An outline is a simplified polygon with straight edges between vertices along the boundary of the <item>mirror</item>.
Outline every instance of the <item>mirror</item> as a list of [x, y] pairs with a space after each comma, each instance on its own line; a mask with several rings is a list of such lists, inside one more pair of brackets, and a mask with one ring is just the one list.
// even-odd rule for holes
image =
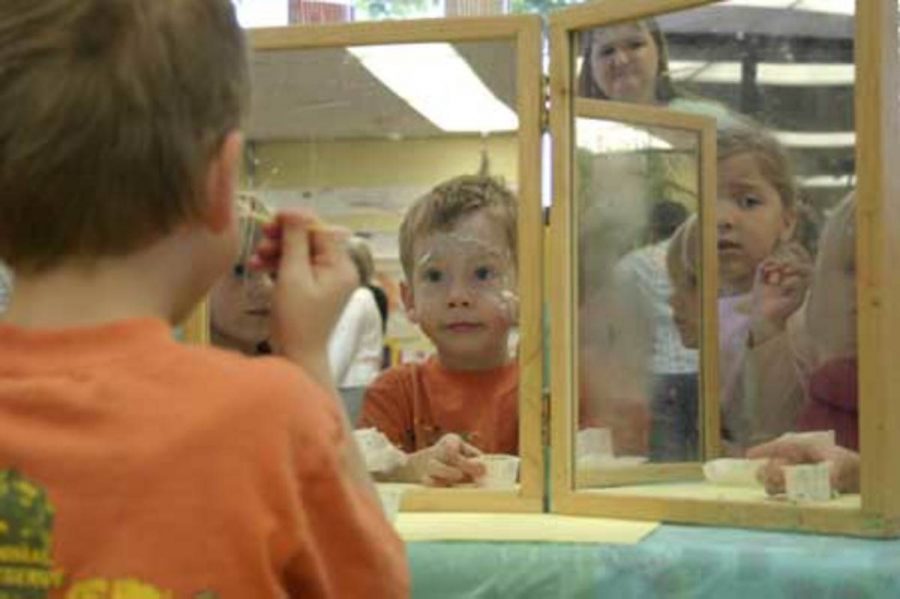
[[[745, 456], [747, 451], [790, 432], [831, 431], [836, 444], [858, 450], [854, 192], [854, 1], [846, 0], [818, 4], [734, 1], [577, 31], [572, 69], [576, 83], [574, 184], [577, 196], [579, 302], [577, 322], [581, 402], [576, 428], [582, 453], [592, 442], [616, 459], [662, 463]], [[718, 299], [701, 310], [704, 318], [718, 317], [716, 347], [704, 347], [699, 335], [700, 352], [717, 354], [698, 363], [701, 378], [705, 364], [718, 363], [718, 410], [721, 457], [702, 450], [719, 444], [694, 443], [695, 431], [702, 431], [703, 411], [694, 411], [697, 375], [659, 387], [659, 374], [680, 371], [660, 358], [660, 345], [674, 324], [662, 300], [655, 309], [627, 297], [630, 289], [619, 282], [622, 261], [648, 240], [652, 214], [646, 198], [671, 199], [693, 212], [684, 180], [696, 181], [696, 140], [680, 144], [670, 131], [643, 129], [629, 137], [643, 140], [624, 152], [610, 149], [611, 132], [627, 125], [627, 108], [613, 123], [584, 118], [579, 105], [626, 106], [636, 113], [655, 109], [673, 115], [701, 115], [714, 120], [717, 128], [717, 201], [712, 203], [718, 283]], [[627, 438], [645, 440], [616, 447], [622, 435], [612, 425], [610, 449], [605, 433], [584, 433], [587, 404], [612, 391], [616, 401], [638, 396], [644, 407], [629, 418]], [[689, 481], [702, 476], [697, 467], [680, 470], [644, 466], [643, 476], [582, 479], [580, 487], [666, 480]], [[700, 236], [687, 225], [675, 238], [685, 240], [682, 262], [702, 273]], [[674, 422], [689, 422], [689, 429], [680, 429], [676, 453], [662, 449]], [[582, 140], [604, 129], [607, 149], [590, 154]], [[677, 273], [669, 271], [670, 303], [678, 308]], [[609, 289], [593, 307], [589, 289]], [[598, 358], [611, 344], [619, 348], [612, 360]], [[586, 206], [607, 205], [598, 219]], [[682, 352], [692, 344], [681, 330]], [[585, 461], [576, 444], [574, 462]]]
[[580, 377], [575, 461], [576, 485], [587, 486], [634, 471], [634, 467], [646, 463], [682, 463], [699, 461], [702, 429], [699, 373], [700, 307], [699, 273], [684, 259], [691, 247], [679, 229], [684, 223], [696, 223], [701, 173], [701, 137], [699, 131], [669, 126], [654, 126], [589, 115], [605, 109], [595, 103], [580, 101], [576, 106], [575, 145], [578, 240], [577, 346]]
[[[330, 225], [348, 228], [354, 235], [347, 244], [362, 279], [334, 330], [328, 351], [333, 373], [352, 421], [363, 428], [375, 427], [409, 455], [430, 447], [450, 433], [485, 454], [518, 455], [518, 415], [516, 225], [519, 149], [516, 40], [504, 40], [255, 50], [251, 59], [254, 84], [253, 108], [248, 121], [242, 204], [245, 214], [266, 216], [283, 207], [310, 207]], [[248, 271], [239, 260], [230, 276], [220, 282], [210, 301], [212, 341], [251, 353], [267, 352], [271, 280]], [[418, 199], [429, 196], [429, 205], [452, 204], [457, 208], [436, 208], [410, 225], [409, 251], [403, 254], [397, 238], [404, 215]], [[382, 476], [387, 481], [419, 482], [425, 472], [397, 469]], [[429, 481], [438, 485], [473, 486], [475, 477], [468, 473], [459, 480], [433, 473]], [[253, 245], [257, 227], [254, 218], [246, 218], [244, 259]]]

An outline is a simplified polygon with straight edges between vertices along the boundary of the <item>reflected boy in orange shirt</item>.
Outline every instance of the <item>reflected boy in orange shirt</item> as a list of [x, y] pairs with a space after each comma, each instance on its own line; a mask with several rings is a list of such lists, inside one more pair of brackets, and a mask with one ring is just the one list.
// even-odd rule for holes
[[411, 456], [407, 465], [385, 475], [384, 479], [446, 486], [473, 481], [485, 472], [478, 458], [480, 452], [518, 454], [518, 368], [510, 350], [510, 330], [516, 323], [516, 201], [512, 193], [497, 181], [486, 176], [461, 176], [439, 185], [409, 208], [400, 229], [400, 254], [406, 280], [401, 289], [409, 320], [419, 325], [435, 346], [438, 354], [422, 364], [402, 364], [382, 374], [366, 391], [359, 427], [375, 427]]

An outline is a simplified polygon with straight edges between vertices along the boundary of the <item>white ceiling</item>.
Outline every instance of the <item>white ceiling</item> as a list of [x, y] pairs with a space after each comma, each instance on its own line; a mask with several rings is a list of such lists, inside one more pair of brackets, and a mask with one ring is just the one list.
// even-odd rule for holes
[[[289, 140], [299, 141], [362, 138], [388, 138], [429, 137], [447, 134], [423, 117], [366, 70], [358, 60], [343, 48], [256, 51], [251, 58], [253, 85], [252, 109], [247, 128], [249, 139], [258, 141]], [[516, 63], [515, 46], [512, 41], [458, 42], [453, 46], [490, 90], [515, 112], [516, 108]], [[415, 52], [415, 44], [406, 44], [411, 52]]]

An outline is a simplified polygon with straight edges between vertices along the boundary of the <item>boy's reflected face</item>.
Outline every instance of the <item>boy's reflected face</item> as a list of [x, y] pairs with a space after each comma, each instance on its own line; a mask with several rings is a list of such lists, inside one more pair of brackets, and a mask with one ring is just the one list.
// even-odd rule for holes
[[483, 210], [462, 217], [447, 231], [438, 231], [416, 240], [413, 247], [415, 260], [411, 285], [403, 290], [410, 319], [419, 325], [436, 346], [442, 362], [447, 367], [467, 370], [492, 368], [508, 362], [508, 331], [515, 323], [515, 269], [511, 250], [507, 246], [502, 226]]
[[213, 332], [250, 352], [260, 343], [267, 340], [270, 335], [270, 314], [272, 298], [272, 281], [268, 274], [250, 271], [244, 264], [239, 263], [225, 276], [220, 279], [213, 288], [210, 299], [210, 316]]

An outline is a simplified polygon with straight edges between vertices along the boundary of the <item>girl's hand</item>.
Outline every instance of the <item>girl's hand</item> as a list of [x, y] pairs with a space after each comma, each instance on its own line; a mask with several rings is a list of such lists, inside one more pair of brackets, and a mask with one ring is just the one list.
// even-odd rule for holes
[[751, 327], [755, 344], [763, 342], [766, 338], [784, 330], [787, 319], [803, 304], [810, 284], [812, 272], [812, 259], [809, 254], [799, 243], [791, 242], [780, 247], [758, 267], [752, 293]]
[[859, 454], [836, 445], [825, 445], [806, 440], [786, 439], [777, 439], [749, 449], [745, 456], [750, 459], [769, 458], [769, 462], [759, 470], [758, 478], [765, 487], [768, 494], [773, 495], [785, 492], [785, 479], [783, 467], [789, 465], [829, 462], [831, 485], [834, 490], [845, 493], [857, 492], [859, 488]]

